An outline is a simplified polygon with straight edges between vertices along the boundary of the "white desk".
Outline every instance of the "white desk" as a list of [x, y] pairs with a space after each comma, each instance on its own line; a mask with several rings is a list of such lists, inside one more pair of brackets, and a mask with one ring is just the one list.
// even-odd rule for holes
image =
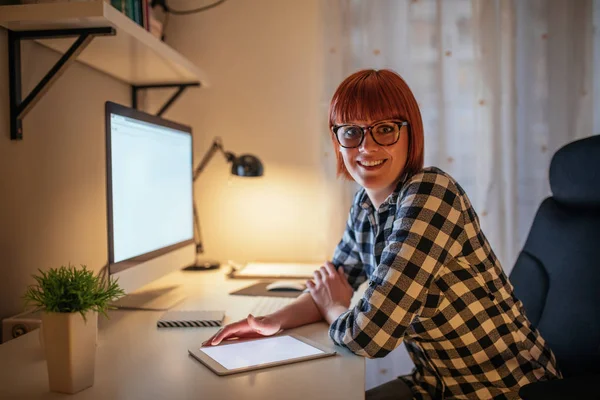
[[[94, 386], [72, 396], [49, 392], [46, 365], [37, 330], [0, 346], [0, 399], [144, 399], [296, 399], [300, 400], [333, 399], [355, 400], [364, 399], [365, 381], [365, 366], [364, 359], [334, 345], [328, 337], [328, 326], [324, 323], [313, 324], [289, 331], [337, 349], [338, 356], [223, 377], [219, 377], [188, 355], [187, 348], [198, 346], [215, 332], [218, 328], [196, 328], [158, 329], [155, 324], [162, 311], [118, 311], [110, 311], [110, 320], [100, 317]], [[256, 302], [253, 297], [227, 295], [230, 291], [252, 284], [253, 280], [225, 280], [223, 270], [206, 272], [176, 272], [156, 282], [153, 286], [186, 283], [183, 287], [190, 297], [177, 309], [226, 309], [226, 323], [244, 318]]]

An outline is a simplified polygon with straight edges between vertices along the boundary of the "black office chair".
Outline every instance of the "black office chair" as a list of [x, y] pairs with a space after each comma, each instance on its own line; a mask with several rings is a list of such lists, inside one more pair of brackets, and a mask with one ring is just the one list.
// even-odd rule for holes
[[550, 184], [553, 196], [544, 200], [540, 206], [525, 244], [510, 275], [517, 297], [523, 302], [528, 318], [540, 332], [556, 355], [559, 367], [565, 379], [530, 384], [523, 387], [519, 393], [524, 399], [600, 399], [600, 136], [592, 136], [569, 144], [557, 151], [552, 160], [550, 168]]

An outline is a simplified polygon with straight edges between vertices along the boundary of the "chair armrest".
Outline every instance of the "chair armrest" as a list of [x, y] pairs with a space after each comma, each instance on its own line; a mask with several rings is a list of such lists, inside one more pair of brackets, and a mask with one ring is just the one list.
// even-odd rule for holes
[[524, 386], [520, 389], [519, 394], [524, 400], [553, 400], [576, 399], [600, 399], [600, 375], [591, 375], [585, 376], [570, 377], [562, 379], [535, 382]]

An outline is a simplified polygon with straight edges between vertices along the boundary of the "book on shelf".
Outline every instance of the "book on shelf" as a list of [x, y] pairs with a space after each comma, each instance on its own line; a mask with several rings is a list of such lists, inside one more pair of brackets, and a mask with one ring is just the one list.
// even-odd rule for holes
[[[156, 37], [160, 39], [162, 35], [162, 23], [154, 16], [153, 11], [150, 5], [151, 0], [102, 0], [109, 4]], [[99, 0], [0, 0], [0, 5], [36, 4], [49, 3], [91, 2]]]
[[142, 27], [148, 31], [150, 30], [149, 23], [149, 19], [150, 0], [141, 0], [141, 13]]
[[145, 29], [149, 31], [148, 15], [149, 5], [149, 0], [104, 0], [108, 2], [115, 8], [123, 13], [132, 20]]

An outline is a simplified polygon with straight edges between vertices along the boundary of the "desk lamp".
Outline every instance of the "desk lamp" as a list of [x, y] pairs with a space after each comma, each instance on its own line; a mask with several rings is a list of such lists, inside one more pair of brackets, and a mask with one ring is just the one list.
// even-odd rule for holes
[[[211, 146], [193, 173], [193, 181], [194, 183], [205, 168], [216, 152], [219, 151], [223, 154], [228, 163], [232, 163], [231, 170], [231, 174], [242, 177], [258, 177], [263, 175], [263, 166], [261, 161], [255, 156], [248, 154], [237, 156], [230, 152], [224, 150], [220, 137], [216, 137]], [[195, 233], [197, 238], [196, 243], [196, 254], [204, 253], [197, 210], [195, 202], [194, 203], [194, 225]], [[202, 271], [216, 269], [220, 267], [219, 261], [208, 261], [200, 262], [196, 261], [196, 264], [183, 269], [185, 270]]]

